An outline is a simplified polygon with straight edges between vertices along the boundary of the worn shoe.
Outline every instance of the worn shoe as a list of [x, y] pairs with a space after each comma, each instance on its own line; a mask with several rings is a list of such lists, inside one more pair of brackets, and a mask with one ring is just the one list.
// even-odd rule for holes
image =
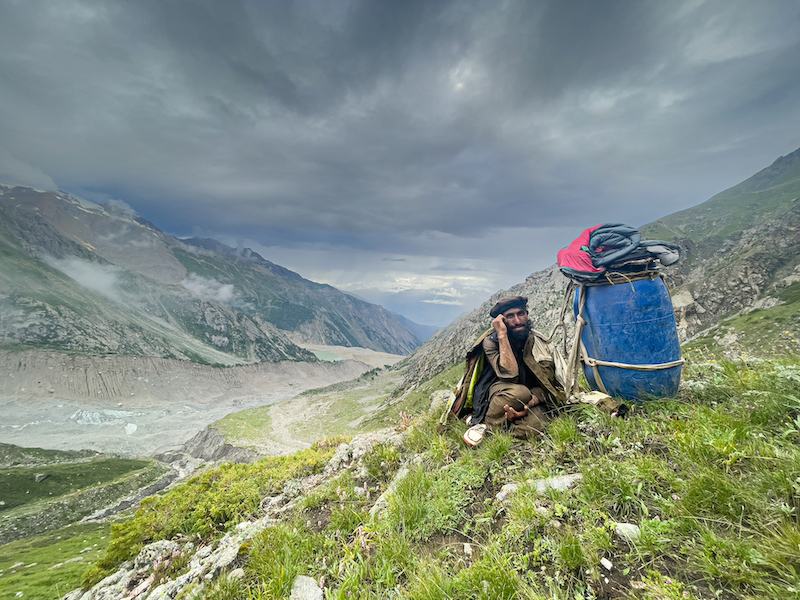
[[484, 437], [487, 428], [486, 424], [482, 423], [471, 427], [466, 431], [463, 437], [463, 441], [468, 445], [473, 448], [480, 444]]

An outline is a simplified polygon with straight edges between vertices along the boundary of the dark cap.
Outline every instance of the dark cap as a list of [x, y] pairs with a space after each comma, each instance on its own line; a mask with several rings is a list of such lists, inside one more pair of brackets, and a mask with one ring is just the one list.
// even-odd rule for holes
[[494, 318], [507, 311], [514, 308], [521, 308], [527, 311], [527, 297], [519, 296], [515, 296], [511, 297], [507, 297], [500, 300], [490, 311], [490, 316]]

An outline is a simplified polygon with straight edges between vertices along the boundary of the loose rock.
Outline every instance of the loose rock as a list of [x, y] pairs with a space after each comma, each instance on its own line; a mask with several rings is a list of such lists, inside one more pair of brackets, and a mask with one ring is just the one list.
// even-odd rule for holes
[[310, 577], [301, 575], [296, 578], [293, 584], [291, 591], [290, 600], [322, 600], [324, 596], [322, 590], [318, 585], [315, 579]]
[[574, 486], [579, 481], [583, 478], [581, 473], [577, 473], [536, 480], [533, 483], [536, 488], [536, 493], [543, 496], [550, 488], [558, 491], [564, 491]]
[[630, 543], [638, 541], [641, 536], [641, 531], [638, 525], [627, 523], [617, 523], [615, 530], [615, 534], [620, 538]]

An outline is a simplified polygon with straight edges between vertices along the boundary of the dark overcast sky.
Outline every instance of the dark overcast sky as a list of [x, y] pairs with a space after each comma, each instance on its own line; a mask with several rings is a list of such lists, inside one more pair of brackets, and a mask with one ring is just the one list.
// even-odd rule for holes
[[253, 248], [276, 263], [380, 303], [419, 322], [443, 325], [492, 294], [555, 262], [555, 253], [585, 228], [603, 222], [624, 222], [637, 226], [708, 199], [800, 146], [800, 3], [796, 0], [597, 0], [509, 1], [165, 0], [0, 0], [0, 181], [68, 191], [98, 202], [117, 198], [166, 231], [181, 236], [202, 235]]

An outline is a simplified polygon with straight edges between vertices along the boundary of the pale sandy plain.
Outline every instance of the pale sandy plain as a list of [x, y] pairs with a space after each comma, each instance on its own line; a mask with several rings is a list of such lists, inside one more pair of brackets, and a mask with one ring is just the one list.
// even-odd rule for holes
[[175, 449], [209, 424], [232, 412], [270, 404], [294, 397], [306, 390], [356, 378], [369, 369], [394, 364], [404, 357], [364, 349], [309, 345], [309, 349], [325, 360], [315, 364], [295, 363], [260, 364], [225, 368], [217, 368], [174, 360], [126, 357], [86, 358], [44, 352], [0, 353], [0, 442], [23, 446], [67, 450], [87, 449], [126, 456], [148, 456], [158, 452]]

